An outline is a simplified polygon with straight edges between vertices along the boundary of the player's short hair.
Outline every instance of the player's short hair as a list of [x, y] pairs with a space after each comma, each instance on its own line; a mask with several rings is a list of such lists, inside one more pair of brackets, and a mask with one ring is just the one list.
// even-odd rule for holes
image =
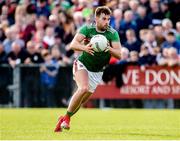
[[97, 7], [95, 11], [95, 17], [99, 17], [103, 12], [105, 15], [111, 15], [112, 13], [110, 9], [106, 6], [99, 6], [101, 7]]

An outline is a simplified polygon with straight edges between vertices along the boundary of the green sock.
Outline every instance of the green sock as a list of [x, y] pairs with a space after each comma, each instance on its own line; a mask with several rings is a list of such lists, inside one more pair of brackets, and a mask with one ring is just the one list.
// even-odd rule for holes
[[66, 114], [70, 117], [73, 115], [73, 112], [68, 112], [68, 110]]

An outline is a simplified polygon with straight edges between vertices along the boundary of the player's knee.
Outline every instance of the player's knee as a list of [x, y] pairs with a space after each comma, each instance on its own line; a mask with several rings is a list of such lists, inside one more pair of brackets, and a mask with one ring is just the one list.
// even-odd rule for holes
[[83, 94], [87, 92], [88, 92], [88, 86], [82, 86], [84, 87], [80, 87], [78, 90], [79, 92]]

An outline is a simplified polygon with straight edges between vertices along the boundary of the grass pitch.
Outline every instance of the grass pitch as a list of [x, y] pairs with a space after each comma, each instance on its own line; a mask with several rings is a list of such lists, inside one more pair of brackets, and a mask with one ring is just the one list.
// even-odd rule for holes
[[66, 131], [59, 133], [55, 133], [53, 132], [58, 116], [63, 114], [67, 111], [64, 109], [0, 109], [0, 140], [55, 140], [62, 139], [69, 140], [92, 139], [101, 140], [105, 139], [112, 140], [118, 139], [123, 140], [129, 139], [144, 140], [148, 139], [155, 140], [176, 140], [180, 139], [180, 110], [140, 110], [132, 109], [128, 110], [124, 109], [106, 109], [102, 110], [98, 109], [82, 109], [72, 118], [71, 127], [70, 131]]

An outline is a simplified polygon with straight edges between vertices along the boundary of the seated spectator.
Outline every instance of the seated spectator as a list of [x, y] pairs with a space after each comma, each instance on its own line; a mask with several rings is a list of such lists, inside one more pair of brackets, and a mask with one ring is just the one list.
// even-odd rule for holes
[[6, 37], [5, 36], [4, 30], [1, 24], [0, 25], [0, 42], [3, 42]]
[[163, 13], [160, 11], [159, 5], [158, 1], [154, 0], [151, 0], [150, 3], [151, 13], [150, 11], [148, 15], [151, 20], [152, 20], [152, 24], [155, 25], [160, 24], [162, 20], [164, 17]]
[[0, 42], [0, 64], [2, 64], [7, 63], [6, 54], [4, 50], [3, 44]]
[[34, 37], [33, 40], [35, 44], [36, 49], [40, 51], [42, 49], [48, 49], [49, 48], [48, 44], [43, 41], [44, 33], [44, 32], [45, 31], [41, 30], [36, 32]]
[[168, 48], [173, 47], [177, 49], [178, 54], [180, 54], [180, 43], [177, 39], [176, 41], [175, 34], [173, 32], [169, 32], [165, 38], [166, 38], [166, 41], [162, 43], [162, 48]]
[[26, 54], [24, 50], [23, 52], [23, 50], [18, 42], [14, 41], [12, 44], [12, 49], [10, 53], [8, 54], [7, 55], [8, 62], [11, 66], [13, 68], [17, 65], [23, 63], [24, 63], [25, 57], [26, 59]]
[[171, 20], [166, 18], [167, 19], [163, 19], [162, 21], [163, 33], [164, 37], [165, 36], [170, 32], [174, 32], [172, 33], [176, 34], [176, 31], [177, 30], [173, 29], [173, 24]]
[[129, 58], [129, 50], [127, 48], [123, 47], [121, 49], [121, 60], [116, 63], [119, 64], [126, 64], [128, 62]]
[[137, 12], [138, 16], [136, 20], [138, 31], [140, 31], [142, 29], [148, 29], [149, 27], [152, 23], [151, 24], [151, 19], [147, 16], [146, 7], [142, 6], [139, 6], [137, 10]]
[[24, 62], [26, 64], [43, 63], [41, 62], [43, 62], [43, 58], [42, 58], [40, 53], [36, 50], [35, 45], [32, 41], [28, 41], [27, 44], [26, 48], [27, 56], [27, 57]]
[[4, 41], [3, 40], [3, 45], [6, 53], [8, 54], [11, 50], [11, 47], [12, 43], [15, 39], [14, 34], [12, 32], [11, 28], [7, 28], [5, 31], [5, 35], [6, 37]]
[[137, 40], [135, 33], [136, 32], [132, 29], [130, 29], [126, 31], [126, 36], [127, 40], [124, 45], [129, 51], [135, 51], [140, 52], [140, 47], [141, 43]]
[[136, 23], [133, 19], [133, 12], [130, 10], [126, 10], [128, 11], [125, 11], [124, 15], [124, 19], [122, 21], [120, 25], [120, 27], [119, 31], [118, 31], [121, 38], [120, 38], [123, 45], [126, 41], [125, 34], [125, 32], [129, 29], [133, 29], [136, 33], [137, 31], [137, 27]]
[[176, 29], [177, 31], [176, 38], [179, 42], [180, 41], [180, 21], [176, 23]]
[[151, 30], [147, 30], [147, 31], [144, 38], [145, 38], [145, 40], [144, 44], [148, 49], [148, 50], [151, 55], [155, 54], [153, 52], [153, 48], [157, 46], [157, 41], [156, 41], [154, 32]]
[[180, 65], [180, 58], [178, 56], [176, 48], [172, 47], [171, 47], [167, 50], [169, 50], [168, 53], [168, 66], [170, 66], [171, 67]]
[[130, 0], [129, 2], [129, 6], [133, 13], [133, 18], [135, 21], [138, 17], [138, 15], [137, 10], [139, 5], [139, 1], [137, 0]]
[[46, 26], [45, 35], [43, 39], [44, 42], [51, 48], [55, 43], [55, 36], [53, 27], [49, 27], [51, 26], [47, 27]]
[[139, 64], [143, 66], [147, 66], [151, 65], [156, 64], [156, 56], [150, 54], [150, 53], [147, 46], [144, 44], [141, 46], [141, 50], [139, 56]]
[[110, 23], [111, 26], [118, 31], [119, 30], [122, 19], [123, 14], [121, 9], [116, 9], [113, 11], [113, 15], [111, 20]]
[[139, 53], [136, 51], [131, 51], [129, 54], [130, 58], [129, 56], [129, 64], [134, 65], [139, 65], [138, 60], [139, 62]]
[[162, 54], [159, 56], [158, 56], [157, 60], [157, 64], [161, 66], [167, 66], [168, 64], [168, 48], [164, 48], [163, 50], [162, 48]]
[[153, 30], [155, 34], [155, 38], [157, 42], [158, 47], [159, 46], [161, 46], [161, 45], [165, 40], [165, 38], [163, 34], [163, 29], [161, 25], [157, 25], [155, 26], [154, 26]]

